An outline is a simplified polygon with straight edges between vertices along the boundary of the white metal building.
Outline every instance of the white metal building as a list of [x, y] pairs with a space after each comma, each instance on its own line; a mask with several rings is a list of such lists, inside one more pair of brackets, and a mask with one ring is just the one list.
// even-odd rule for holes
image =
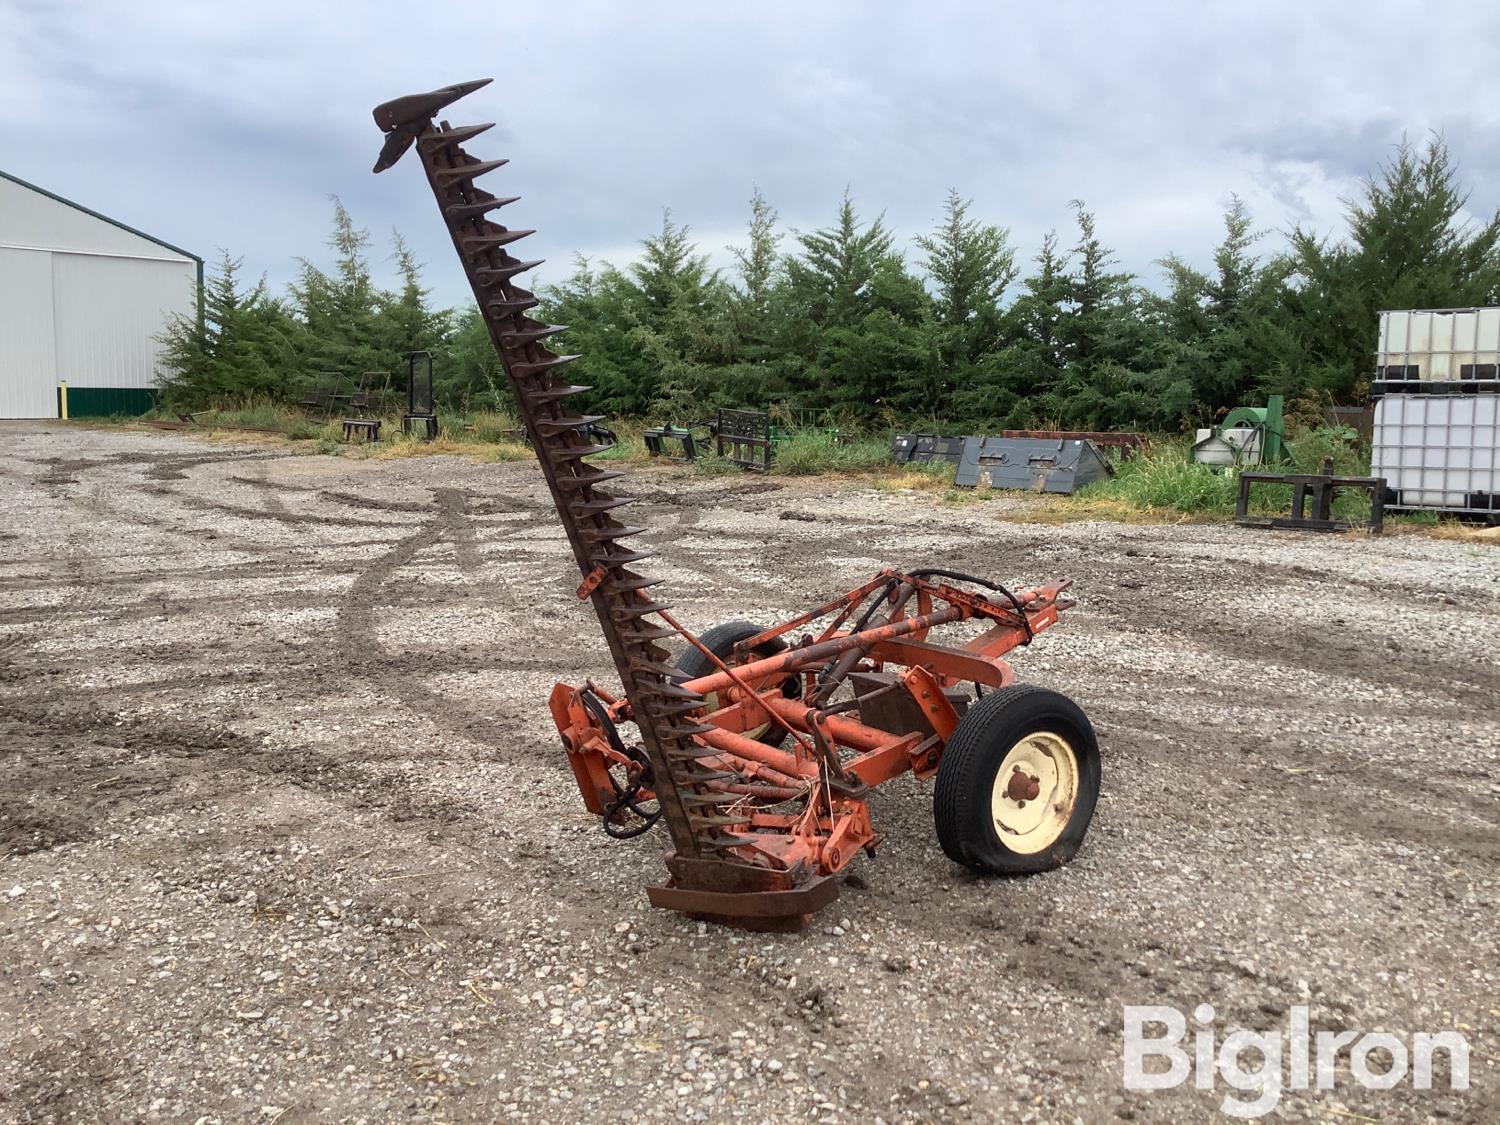
[[58, 418], [60, 381], [68, 384], [69, 416], [142, 412], [150, 406], [159, 345], [156, 339], [172, 314], [196, 316], [203, 262], [197, 256], [0, 171], [0, 418]]

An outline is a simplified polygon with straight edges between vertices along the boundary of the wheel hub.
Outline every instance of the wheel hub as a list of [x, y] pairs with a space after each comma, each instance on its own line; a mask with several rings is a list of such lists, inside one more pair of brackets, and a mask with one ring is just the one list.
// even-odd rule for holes
[[1007, 784], [1006, 795], [1011, 800], [1019, 802], [1029, 800], [1034, 800], [1040, 795], [1040, 778], [1026, 774], [1024, 766], [1016, 764]]
[[1064, 832], [1072, 816], [1079, 792], [1081, 773], [1076, 752], [1068, 739], [1059, 733], [1045, 730], [1029, 733], [1016, 742], [1002, 760], [994, 780], [991, 797], [991, 812], [996, 833], [1010, 850], [1024, 854], [1036, 854], [1052, 846]]

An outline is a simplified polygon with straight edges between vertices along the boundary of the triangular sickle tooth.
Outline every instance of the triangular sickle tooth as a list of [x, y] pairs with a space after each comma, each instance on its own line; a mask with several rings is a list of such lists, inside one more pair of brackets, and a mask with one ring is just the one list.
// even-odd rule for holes
[[500, 158], [489, 161], [476, 161], [475, 163], [447, 168], [440, 168], [433, 171], [434, 178], [446, 186], [458, 182], [474, 179], [509, 163], [509, 158]]
[[582, 466], [577, 475], [569, 477], [565, 476], [557, 478], [559, 486], [566, 489], [579, 490], [593, 487], [624, 476], [624, 472], [617, 470], [599, 470], [591, 466]]
[[644, 533], [645, 528], [612, 523], [607, 526], [594, 528], [586, 527], [580, 528], [580, 533], [587, 541], [598, 542], [621, 539]]
[[574, 362], [580, 358], [576, 353], [566, 355], [549, 355], [542, 359], [537, 360], [513, 362], [510, 367], [513, 372], [523, 377], [557, 369]]
[[608, 445], [590, 444], [585, 446], [572, 447], [551, 451], [551, 459], [556, 462], [575, 461], [600, 454], [614, 446]]
[[539, 431], [549, 436], [595, 423], [604, 420], [606, 416], [600, 415], [585, 415], [579, 414], [556, 419], [538, 419], [535, 425]]
[[670, 682], [648, 686], [640, 685], [639, 689], [642, 693], [668, 699], [675, 699], [694, 702], [695, 706], [703, 706], [704, 700], [695, 693]]
[[668, 678], [681, 672], [671, 665], [632, 658], [627, 661], [629, 667], [635, 674], [643, 676], [656, 676]]
[[[687, 761], [717, 756], [718, 751], [713, 748], [689, 742], [680, 750], [667, 751], [667, 757], [674, 760]], [[703, 724], [664, 724], [661, 729], [662, 733], [688, 739], [693, 735], [711, 732], [717, 728]]]
[[461, 143], [480, 135], [494, 127], [494, 122], [473, 125], [433, 130], [423, 134], [418, 138], [420, 144], [427, 148], [438, 149], [454, 143]]
[[450, 224], [465, 221], [482, 216], [492, 211], [515, 202], [522, 197], [496, 197], [485, 200], [447, 205], [443, 210]]
[[648, 642], [658, 640], [676, 639], [677, 635], [675, 631], [666, 628], [644, 625], [637, 627], [625, 627], [621, 629], [621, 633], [624, 638], [633, 642]]
[[[683, 769], [684, 777], [677, 779], [681, 783], [699, 785], [711, 782], [737, 779], [740, 775], [725, 771], [712, 771], [704, 769], [688, 767]], [[730, 799], [737, 800], [742, 799], [737, 795]]]
[[689, 813], [686, 818], [695, 830], [749, 824], [749, 818], [743, 817], [713, 816], [705, 816], [694, 813]]
[[506, 246], [536, 232], [532, 229], [520, 229], [508, 230], [496, 227], [493, 233], [465, 235], [460, 239], [465, 253], [474, 254]]
[[565, 383], [558, 383], [539, 391], [530, 392], [528, 396], [532, 401], [540, 403], [549, 403], [558, 401], [577, 394], [586, 392], [593, 389], [591, 385], [573, 385]]
[[530, 344], [536, 343], [567, 330], [566, 325], [541, 325], [533, 323], [505, 333], [500, 342], [508, 349], [513, 349]]
[[516, 261], [502, 266], [481, 268], [474, 271], [474, 276], [483, 284], [489, 285], [500, 284], [519, 274], [531, 270], [545, 263], [543, 259], [526, 261]]
[[[570, 510], [579, 518], [586, 518], [597, 515], [637, 502], [637, 498], [628, 496], [610, 496], [570, 504]], [[609, 583], [613, 588], [620, 589], [639, 588], [617, 581], [613, 581]], [[661, 579], [646, 579], [647, 584], [653, 584]]]
[[[652, 556], [652, 552], [632, 552], [626, 551], [613, 554], [598, 552], [590, 555], [590, 561], [607, 566], [639, 561]], [[675, 636], [675, 633], [668, 632], [665, 636]]]
[[429, 92], [403, 96], [380, 104], [372, 111], [375, 122], [383, 132], [389, 132], [402, 126], [425, 121], [442, 109], [470, 93], [487, 85], [494, 80], [487, 78], [458, 83]]
[[[711, 807], [720, 808], [735, 804], [743, 800], [743, 796], [735, 793], [715, 793], [711, 792], [702, 794], [693, 793], [683, 794], [679, 796], [680, 803], [689, 808], [700, 808]], [[692, 782], [697, 783], [705, 782], [712, 779], [705, 777], [695, 777]]]
[[501, 316], [513, 315], [518, 312], [523, 312], [538, 305], [540, 300], [534, 296], [528, 296], [520, 299], [495, 301], [486, 303], [486, 308], [492, 311], [492, 315]]
[[647, 603], [643, 605], [638, 605], [626, 608], [611, 609], [610, 616], [617, 622], [625, 623], [648, 616], [661, 611], [670, 610], [671, 606], [666, 604], [652, 603]]
[[632, 592], [657, 586], [666, 580], [659, 578], [638, 576], [627, 579], [607, 579], [604, 585], [613, 591], [622, 592]]

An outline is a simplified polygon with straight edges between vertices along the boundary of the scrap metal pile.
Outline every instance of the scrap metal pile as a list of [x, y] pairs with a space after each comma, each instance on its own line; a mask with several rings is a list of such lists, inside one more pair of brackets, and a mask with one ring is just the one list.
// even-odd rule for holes
[[[750, 928], [797, 928], [838, 894], [833, 875], [879, 842], [867, 802], [873, 787], [906, 773], [936, 777], [935, 819], [938, 838], [947, 856], [979, 872], [1022, 873], [1047, 869], [1071, 859], [1086, 832], [1099, 790], [1099, 754], [1093, 730], [1080, 708], [1056, 692], [1017, 683], [1004, 655], [1054, 625], [1069, 606], [1065, 579], [1013, 592], [986, 580], [939, 569], [882, 570], [862, 585], [772, 629], [737, 621], [694, 636], [677, 621], [636, 566], [649, 555], [626, 542], [643, 530], [615, 518], [631, 498], [605, 490], [621, 473], [588, 462], [604, 449], [586, 435], [595, 418], [573, 411], [567, 400], [585, 391], [561, 374], [575, 356], [554, 354], [543, 342], [564, 330], [529, 317], [539, 300], [516, 280], [540, 262], [513, 258], [508, 248], [531, 232], [501, 225], [492, 216], [515, 201], [478, 188], [476, 179], [507, 162], [475, 158], [461, 147], [490, 125], [452, 127], [434, 115], [487, 80], [396, 99], [373, 111], [386, 140], [375, 170], [381, 171], [415, 148], [514, 391], [516, 402], [583, 578], [577, 594], [592, 602], [624, 690], [618, 695], [591, 684], [555, 687], [550, 704], [585, 802], [614, 836], [637, 836], [660, 821], [669, 836], [668, 882], [648, 890], [653, 904]], [[675, 662], [664, 643], [682, 638], [688, 647]], [[968, 634], [939, 643], [939, 630], [955, 633], [969, 622]], [[625, 740], [625, 724], [634, 724], [640, 745]]]

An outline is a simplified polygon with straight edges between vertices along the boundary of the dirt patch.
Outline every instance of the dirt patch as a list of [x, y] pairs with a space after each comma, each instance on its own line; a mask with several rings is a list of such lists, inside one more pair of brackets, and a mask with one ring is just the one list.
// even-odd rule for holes
[[1071, 866], [1027, 881], [980, 880], [947, 862], [933, 838], [929, 787], [905, 778], [874, 798], [881, 856], [850, 871], [838, 902], [804, 935], [748, 936], [649, 910], [642, 886], [663, 876], [657, 838], [612, 844], [582, 809], [545, 706], [553, 681], [615, 680], [533, 464], [300, 457], [158, 433], [7, 424], [0, 460], [0, 540], [0, 1117], [13, 1120], [621, 1120], [658, 1119], [1170, 1121], [1211, 1117], [1225, 1090], [1128, 1094], [1120, 1085], [1124, 1004], [1215, 1005], [1219, 1024], [1275, 1029], [1306, 1003], [1316, 1029], [1463, 1030], [1472, 1047], [1472, 1089], [1365, 1091], [1341, 1069], [1336, 1090], [1285, 1095], [1283, 1113], [1318, 1119], [1496, 1119], [1500, 696], [1500, 566], [1486, 545], [1412, 537], [1313, 537], [1224, 527], [1008, 522], [1024, 502], [942, 506], [935, 495], [813, 479], [708, 478], [655, 467], [634, 474], [632, 515], [679, 617], [692, 626], [784, 616], [864, 579], [879, 565], [937, 565], [1019, 583], [1071, 574], [1081, 604], [1015, 661], [1021, 676], [1072, 694], [1095, 720], [1105, 752], [1104, 792], [1090, 837]]

